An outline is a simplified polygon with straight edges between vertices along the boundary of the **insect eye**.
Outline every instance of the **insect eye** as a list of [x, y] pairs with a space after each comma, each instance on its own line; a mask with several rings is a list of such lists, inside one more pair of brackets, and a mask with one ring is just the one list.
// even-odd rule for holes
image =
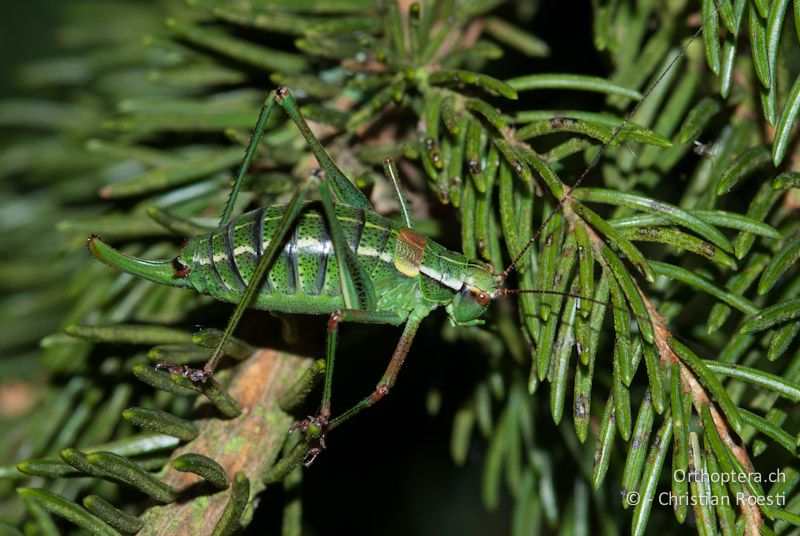
[[486, 293], [481, 291], [475, 294], [474, 295], [476, 299], [477, 302], [482, 306], [486, 305], [487, 304], [491, 301], [491, 296]]

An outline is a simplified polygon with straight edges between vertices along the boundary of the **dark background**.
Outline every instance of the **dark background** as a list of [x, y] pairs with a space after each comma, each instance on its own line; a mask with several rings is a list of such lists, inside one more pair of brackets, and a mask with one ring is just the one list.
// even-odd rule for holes
[[33, 59], [46, 57], [58, 52], [54, 32], [59, 19], [60, 2], [49, 2], [45, 0], [5, 0], [0, 7], [0, 96], [25, 96], [15, 86], [14, 74], [18, 67]]

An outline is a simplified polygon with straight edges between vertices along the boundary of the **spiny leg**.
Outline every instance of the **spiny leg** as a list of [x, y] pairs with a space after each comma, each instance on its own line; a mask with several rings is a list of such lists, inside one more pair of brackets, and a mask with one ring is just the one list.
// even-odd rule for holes
[[331, 405], [332, 385], [338, 329], [338, 324], [347, 316], [375, 322], [396, 321], [398, 316], [382, 314], [375, 311], [376, 303], [375, 293], [370, 279], [357, 257], [347, 244], [341, 224], [336, 216], [335, 209], [324, 171], [320, 170], [316, 175], [320, 180], [319, 188], [325, 221], [328, 227], [338, 267], [342, 297], [346, 310], [336, 310], [330, 317], [328, 323], [326, 349], [326, 368], [321, 409], [317, 416], [309, 416], [292, 429], [299, 429], [305, 433], [310, 432], [306, 439], [309, 445], [316, 440], [315, 446], [310, 446], [304, 463], [307, 467], [313, 462], [322, 450], [326, 448], [325, 438], [331, 414]]
[[304, 118], [294, 97], [288, 88], [282, 86], [268, 93], [262, 106], [257, 123], [241, 164], [235, 182], [228, 199], [219, 224], [220, 228], [229, 222], [239, 192], [250, 167], [257, 147], [266, 129], [266, 125], [274, 105], [278, 104], [294, 123], [302, 135], [321, 167], [330, 178], [332, 182], [334, 191], [338, 200], [353, 207], [371, 210], [371, 205], [364, 195], [353, 185], [336, 165], [324, 149], [321, 143], [313, 133]]
[[[306, 431], [309, 424], [314, 424], [321, 433], [319, 440], [320, 447], [309, 450], [310, 458], [306, 463], [310, 465], [325, 445], [325, 433], [376, 402], [386, 395], [394, 384], [397, 375], [408, 352], [419, 324], [428, 312], [413, 311], [408, 319], [403, 333], [389, 365], [375, 391], [330, 424], [332, 383], [339, 322], [343, 321], [391, 323], [398, 318], [395, 313], [383, 313], [373, 310], [375, 297], [369, 279], [352, 251], [344, 245], [344, 238], [338, 221], [335, 216], [327, 185], [323, 179], [320, 189], [321, 198], [331, 230], [331, 235], [336, 249], [343, 294], [347, 310], [338, 310], [331, 315], [328, 322], [328, 334], [326, 346], [326, 371], [322, 402], [319, 416], [309, 417], [298, 426]], [[384, 172], [395, 188], [406, 227], [413, 228], [410, 212], [400, 188], [397, 169], [392, 158], [385, 158], [384, 163]], [[351, 292], [356, 295], [360, 305], [356, 310], [349, 307], [356, 301], [346, 295]]]
[[256, 151], [257, 147], [261, 140], [266, 129], [266, 125], [272, 110], [273, 106], [276, 101], [277, 91], [271, 91], [267, 95], [260, 111], [256, 125], [242, 161], [240, 165], [236, 180], [229, 195], [218, 227], [221, 228], [230, 221], [235, 203], [244, 180], [249, 170]]
[[257, 148], [264, 134], [273, 106], [277, 103], [294, 123], [303, 136], [312, 152], [320, 165], [333, 182], [333, 188], [338, 200], [355, 207], [371, 210], [371, 206], [366, 198], [347, 178], [331, 159], [320, 142], [313, 133], [304, 118], [291, 91], [286, 86], [282, 86], [268, 93], [260, 111], [258, 119], [238, 172], [236, 180], [232, 188], [218, 226], [222, 228], [230, 221], [237, 198], [251, 165]]
[[[306, 430], [311, 423], [323, 432], [319, 440], [320, 448], [325, 448], [324, 435], [330, 416], [332, 382], [338, 331], [338, 325], [346, 315], [350, 318], [362, 318], [368, 322], [397, 321], [396, 315], [387, 315], [376, 312], [376, 298], [372, 283], [356, 255], [347, 244], [341, 224], [336, 216], [335, 210], [325, 173], [321, 170], [315, 175], [320, 179], [319, 188], [325, 221], [328, 227], [338, 268], [341, 292], [345, 309], [335, 311], [330, 317], [328, 323], [328, 333], [326, 345], [326, 370], [321, 411], [317, 417], [310, 417], [301, 423], [300, 427]], [[312, 453], [312, 461], [318, 452]]]
[[354, 184], [350, 182], [344, 174], [336, 165], [324, 149], [321, 143], [313, 133], [301, 113], [292, 93], [285, 87], [279, 87], [276, 92], [276, 100], [282, 107], [300, 131], [321, 167], [330, 179], [333, 190], [338, 201], [356, 208], [372, 210], [372, 206], [364, 195]]
[[[304, 432], [312, 431], [316, 438], [318, 446], [310, 448], [304, 464], [309, 466], [326, 446], [325, 437], [328, 430], [335, 425], [330, 425], [332, 386], [338, 330], [338, 325], [343, 321], [370, 323], [398, 323], [398, 314], [375, 311], [376, 301], [371, 282], [355, 255], [346, 244], [341, 226], [336, 217], [328, 186], [322, 176], [320, 195], [336, 253], [343, 297], [347, 309], [335, 311], [329, 318], [327, 329], [328, 333], [326, 345], [326, 370], [321, 408], [318, 416], [309, 416], [296, 426]], [[427, 313], [414, 311], [406, 323], [406, 327], [389, 365], [375, 392], [337, 419], [335, 426], [348, 419], [363, 409], [372, 405], [387, 394], [392, 385], [409, 349], [418, 325]], [[396, 190], [402, 213], [407, 227], [414, 227], [399, 185], [397, 169], [392, 159], [388, 158], [384, 160], [384, 171]]]

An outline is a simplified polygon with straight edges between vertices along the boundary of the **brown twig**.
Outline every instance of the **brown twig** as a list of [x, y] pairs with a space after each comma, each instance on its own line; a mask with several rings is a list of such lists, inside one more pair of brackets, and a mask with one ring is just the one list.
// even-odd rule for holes
[[[640, 291], [648, 311], [654, 330], [654, 339], [663, 365], [668, 366], [674, 363], [680, 365], [681, 381], [681, 386], [684, 392], [690, 394], [697, 414], [701, 416], [704, 405], [709, 408], [716, 430], [723, 442], [731, 451], [746, 470], [750, 473], [754, 472], [754, 468], [745, 448], [735, 440], [727, 421], [709, 396], [705, 388], [701, 385], [696, 376], [682, 360], [672, 351], [667, 342], [673, 336], [668, 328], [664, 318], [642, 292]], [[745, 486], [742, 493], [747, 496], [744, 500], [738, 501], [739, 510], [747, 520], [745, 535], [756, 536], [760, 533], [759, 527], [762, 523], [762, 516], [758, 507], [745, 499], [751, 495]]]
[[[172, 459], [186, 453], [198, 453], [212, 458], [224, 468], [230, 480], [236, 472], [242, 472], [251, 480], [250, 498], [264, 489], [262, 477], [274, 463], [280, 452], [289, 429], [296, 420], [279, 408], [278, 401], [285, 391], [298, 380], [312, 360], [272, 350], [257, 350], [239, 369], [227, 390], [242, 407], [242, 415], [234, 419], [209, 418], [199, 421], [200, 434], [196, 439], [173, 452]], [[230, 489], [204, 496], [202, 500], [185, 500], [152, 507], [141, 516], [145, 524], [139, 535], [173, 534], [199, 535], [212, 533], [231, 495]], [[180, 472], [168, 465], [163, 481], [178, 490], [184, 491], [203, 482], [200, 477], [191, 473]]]
[[[669, 366], [673, 363], [680, 365], [682, 390], [691, 394], [696, 411], [701, 414], [703, 405], [708, 406], [721, 439], [731, 450], [745, 469], [752, 474], [754, 469], [745, 448], [735, 441], [727, 421], [713, 402], [705, 389], [688, 366], [669, 348], [667, 342], [672, 336], [664, 318], [650, 301], [634, 280], [637, 290], [641, 296], [648, 311], [654, 330], [654, 338], [662, 364]], [[576, 225], [584, 225], [591, 240], [596, 258], [603, 259], [602, 248], [607, 247], [602, 237], [573, 210], [573, 199], [569, 197], [561, 201], [561, 207], [565, 218], [572, 229]], [[759, 527], [764, 523], [758, 506], [748, 504], [747, 500], [739, 501], [740, 512], [748, 519], [745, 533], [749, 536], [759, 536]], [[516, 140], [513, 127], [508, 126], [499, 131], [507, 142], [524, 150], [535, 152], [527, 143]], [[561, 184], [566, 191], [569, 186]], [[744, 493], [749, 494], [745, 487]]]
[[[752, 473], [754, 469], [745, 448], [734, 439], [729, 425], [691, 369], [672, 351], [667, 342], [673, 336], [663, 317], [634, 280], [637, 289], [648, 311], [654, 333], [654, 340], [662, 365], [667, 367], [678, 363], [681, 373], [681, 385], [684, 393], [690, 393], [696, 412], [701, 415], [703, 406], [709, 407], [717, 432], [722, 440], [748, 472]], [[593, 246], [597, 259], [603, 259], [602, 250], [605, 245], [603, 238], [599, 235], [574, 212], [570, 203], [564, 203], [564, 214], [570, 225], [585, 225]], [[739, 510], [747, 520], [745, 534], [749, 536], [758, 536], [763, 520], [758, 506], [751, 504], [746, 500], [738, 501]], [[744, 487], [744, 494], [749, 496], [749, 492]]]

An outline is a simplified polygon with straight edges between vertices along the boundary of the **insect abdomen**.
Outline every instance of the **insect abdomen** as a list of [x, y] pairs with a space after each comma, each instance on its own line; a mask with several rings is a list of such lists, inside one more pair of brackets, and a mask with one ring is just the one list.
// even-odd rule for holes
[[[253, 306], [257, 308], [290, 312], [327, 313], [343, 307], [339, 274], [333, 244], [328, 233], [321, 207], [318, 203], [307, 203], [282, 248], [281, 254], [273, 264]], [[191, 268], [189, 279], [192, 286], [199, 291], [228, 302], [238, 302], [254, 271], [256, 263], [268, 246], [284, 210], [284, 206], [274, 206], [247, 213], [234, 220], [221, 230], [191, 239], [181, 259]], [[393, 255], [398, 229], [392, 222], [373, 213], [343, 205], [336, 205], [336, 213], [349, 246], [355, 253], [376, 287], [390, 278], [405, 277], [394, 268]]]

